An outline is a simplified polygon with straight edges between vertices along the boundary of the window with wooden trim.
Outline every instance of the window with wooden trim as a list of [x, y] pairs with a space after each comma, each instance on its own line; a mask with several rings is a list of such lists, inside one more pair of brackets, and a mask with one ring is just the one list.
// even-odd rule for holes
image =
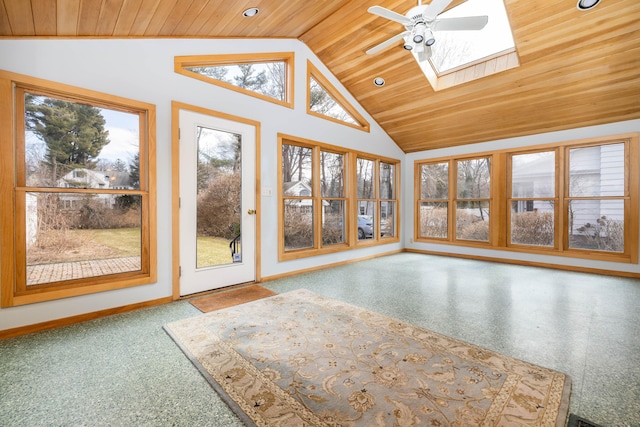
[[397, 216], [397, 202], [396, 174], [397, 164], [374, 158], [369, 158], [365, 155], [357, 155], [356, 160], [356, 202], [358, 233], [357, 237], [359, 241], [367, 242], [371, 239], [396, 238]]
[[307, 61], [307, 113], [322, 118], [369, 132], [370, 126], [368, 122], [346, 99], [310, 61]]
[[175, 56], [174, 61], [174, 68], [175, 72], [232, 90], [236, 91], [281, 105], [293, 108], [294, 52], [274, 53], [231, 54], [189, 56]]
[[456, 173], [455, 197], [452, 201], [452, 206], [455, 206], [455, 240], [464, 240], [484, 242], [489, 242], [491, 191], [490, 183], [491, 173], [491, 157], [486, 157], [467, 159], [459, 159], [454, 162]]
[[556, 196], [557, 192], [556, 187], [557, 149], [520, 153], [514, 153], [510, 155], [510, 177], [507, 204], [509, 208], [509, 219], [510, 229], [508, 245], [525, 245], [541, 247], [555, 248], [557, 243], [556, 236], [557, 210], [558, 202]]
[[155, 109], [152, 105], [15, 74], [0, 72], [3, 110], [2, 149], [3, 153], [15, 153], [2, 158], [2, 193], [14, 195], [1, 212], [3, 226], [2, 241], [2, 306], [17, 305], [155, 282], [155, 170], [153, 162]]
[[418, 226], [416, 230], [418, 238], [433, 239], [448, 239], [449, 235], [449, 162], [426, 163], [418, 165], [417, 169], [419, 176], [419, 188], [417, 222]]
[[[485, 156], [468, 159], [438, 159], [416, 163], [416, 240], [474, 244], [487, 243], [493, 248], [622, 262], [638, 262], [638, 134], [611, 137], [568, 142], [562, 144], [533, 147], [517, 151], [501, 151]], [[491, 216], [505, 219], [493, 223], [490, 228], [484, 223], [489, 217], [490, 207], [504, 206], [504, 212], [497, 211]], [[506, 177], [506, 186], [489, 182], [489, 175]], [[475, 219], [467, 229], [462, 217], [472, 213]], [[455, 226], [452, 222], [451, 207], [456, 202]], [[450, 184], [453, 175], [456, 181], [455, 190]], [[457, 168], [454, 174], [448, 171], [453, 167]], [[455, 239], [449, 234], [455, 228]]]
[[279, 135], [279, 149], [281, 153], [278, 166], [280, 171], [279, 206], [280, 227], [279, 236], [280, 259], [292, 259], [354, 248], [358, 243], [375, 244], [388, 241], [398, 241], [397, 228], [398, 184], [397, 180], [398, 160], [382, 159], [330, 145], [285, 135]]

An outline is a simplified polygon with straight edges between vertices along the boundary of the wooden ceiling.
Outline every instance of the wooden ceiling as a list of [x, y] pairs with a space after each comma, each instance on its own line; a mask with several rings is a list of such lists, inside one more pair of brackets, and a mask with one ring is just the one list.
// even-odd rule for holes
[[[368, 6], [379, 5], [403, 14], [418, 3], [413, 0], [237, 0], [0, 0], [0, 38], [37, 37], [277, 37], [296, 38], [306, 43], [405, 152], [425, 150], [640, 118], [640, 0], [604, 0], [591, 11], [577, 11], [576, 0], [504, 0], [512, 28], [520, 65], [516, 68], [435, 92], [415, 61], [400, 45], [373, 56], [365, 55], [366, 50], [402, 30], [400, 25], [367, 13]], [[250, 19], [241, 16], [247, 7], [258, 7], [261, 13]], [[371, 80], [379, 75], [388, 82], [383, 88], [374, 87]]]

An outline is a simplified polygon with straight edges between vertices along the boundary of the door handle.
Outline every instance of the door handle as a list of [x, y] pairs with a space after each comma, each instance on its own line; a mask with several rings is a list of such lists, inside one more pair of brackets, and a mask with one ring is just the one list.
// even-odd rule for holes
[[250, 209], [249, 209], [247, 213], [250, 215], [252, 215], [256, 214], [256, 210]]

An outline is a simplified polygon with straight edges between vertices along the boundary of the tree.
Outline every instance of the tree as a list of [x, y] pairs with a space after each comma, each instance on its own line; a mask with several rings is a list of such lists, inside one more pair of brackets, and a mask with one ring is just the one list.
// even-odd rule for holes
[[45, 158], [51, 169], [51, 177], [54, 182], [67, 171], [59, 171], [58, 165], [65, 165], [67, 170], [79, 167], [94, 168], [98, 157], [103, 147], [109, 143], [108, 132], [104, 127], [106, 122], [99, 108], [88, 105], [71, 102], [53, 98], [47, 98], [39, 96], [28, 95], [25, 99], [26, 103], [25, 126], [44, 142], [47, 148]]
[[310, 110], [345, 122], [355, 124], [356, 122], [342, 106], [331, 96], [327, 90], [323, 87], [312, 77], [310, 80], [310, 99], [309, 106]]
[[309, 169], [311, 158], [311, 149], [294, 145], [284, 144], [282, 146], [282, 169], [283, 183], [286, 183], [296, 181], [301, 181], [304, 179], [308, 179], [311, 177], [305, 176], [304, 172]]
[[139, 189], [140, 184], [140, 156], [138, 151], [129, 163], [129, 185], [133, 188]]
[[229, 66], [209, 66], [207, 67], [197, 67], [187, 68], [192, 72], [206, 76], [216, 80], [225, 81], [223, 82], [231, 83], [227, 77], [228, 72], [229, 70]]
[[286, 63], [281, 61], [269, 63], [267, 65], [267, 83], [266, 94], [276, 99], [282, 100], [286, 100]]
[[239, 64], [238, 67], [240, 74], [233, 76], [236, 85], [239, 87], [258, 92], [262, 92], [262, 89], [267, 81], [266, 72], [262, 71], [256, 74], [254, 73], [253, 64]]

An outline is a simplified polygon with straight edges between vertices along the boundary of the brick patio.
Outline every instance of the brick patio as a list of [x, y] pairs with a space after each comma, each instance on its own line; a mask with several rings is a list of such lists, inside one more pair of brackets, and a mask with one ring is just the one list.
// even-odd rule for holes
[[90, 260], [73, 262], [49, 264], [33, 265], [27, 267], [27, 286], [33, 285], [75, 279], [99, 276], [125, 272], [136, 271], [141, 269], [140, 256], [128, 257], [97, 260]]

